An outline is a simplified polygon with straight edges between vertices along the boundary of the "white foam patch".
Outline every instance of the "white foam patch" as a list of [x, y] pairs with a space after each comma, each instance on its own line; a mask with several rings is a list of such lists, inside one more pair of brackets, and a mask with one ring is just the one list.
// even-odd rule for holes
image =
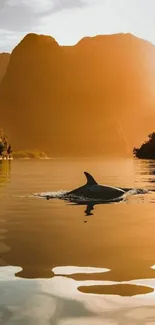
[[64, 266], [60, 267], [56, 267], [51, 270], [55, 273], [53, 274], [60, 275], [64, 275], [81, 274], [85, 274], [102, 273], [108, 272], [111, 270], [109, 269], [103, 268], [87, 267], [70, 266]]
[[61, 190], [59, 191], [48, 192], [34, 193], [35, 198], [36, 197], [41, 198], [61, 198], [65, 193], [66, 195], [67, 191]]
[[155, 265], [154, 265], [150, 267], [152, 268], [150, 269], [155, 269]]
[[124, 194], [125, 197], [132, 196], [140, 194], [147, 194], [149, 191], [145, 189], [132, 189], [128, 191]]

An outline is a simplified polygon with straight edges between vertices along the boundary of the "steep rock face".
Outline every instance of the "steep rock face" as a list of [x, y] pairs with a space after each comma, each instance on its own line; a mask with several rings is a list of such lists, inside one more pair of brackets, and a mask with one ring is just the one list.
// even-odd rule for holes
[[70, 47], [59, 46], [57, 42], [51, 37], [33, 34], [28, 34], [12, 52], [8, 68], [0, 88], [0, 107], [2, 122], [16, 149], [26, 148], [43, 150], [52, 155], [67, 154], [101, 154], [114, 154], [125, 155], [132, 152], [132, 147], [144, 138], [147, 133], [151, 132], [155, 119], [155, 48], [152, 44], [128, 34], [108, 35], [82, 39], [77, 45]]
[[0, 83], [1, 83], [6, 72], [9, 62], [10, 58], [10, 54], [8, 53], [1, 53], [0, 56]]

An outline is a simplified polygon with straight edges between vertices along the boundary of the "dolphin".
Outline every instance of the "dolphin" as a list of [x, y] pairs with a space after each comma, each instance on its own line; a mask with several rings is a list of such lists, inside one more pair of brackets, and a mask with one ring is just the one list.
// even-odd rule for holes
[[47, 194], [45, 196], [47, 200], [54, 198], [58, 197], [56, 198], [62, 199], [68, 201], [72, 204], [81, 205], [87, 205], [87, 207], [85, 211], [86, 216], [90, 216], [94, 214], [92, 212], [94, 209], [95, 205], [100, 204], [109, 204], [111, 203], [123, 201], [127, 196], [124, 194], [131, 195], [144, 194], [149, 193], [149, 190], [145, 189], [140, 189], [126, 188], [116, 187], [104, 185], [99, 185], [96, 181], [88, 172], [84, 172], [85, 175], [87, 180], [86, 184], [78, 188], [68, 192], [60, 193], [56, 196], [55, 193]]
[[126, 189], [115, 187], [103, 185], [99, 185], [95, 180], [88, 172], [84, 172], [85, 176], [86, 176], [87, 182], [86, 184], [78, 188], [68, 192], [63, 195], [62, 198], [66, 199], [69, 198], [79, 197], [83, 197], [87, 199], [105, 201], [111, 201], [120, 200], [125, 193], [131, 189]]

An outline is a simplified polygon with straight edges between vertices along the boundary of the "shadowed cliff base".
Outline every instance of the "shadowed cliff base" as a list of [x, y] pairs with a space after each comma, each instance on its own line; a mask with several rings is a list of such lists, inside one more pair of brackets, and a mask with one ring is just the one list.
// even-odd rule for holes
[[28, 34], [12, 52], [7, 70], [0, 87], [0, 104], [1, 122], [12, 142], [15, 151], [24, 148], [29, 148], [33, 151], [37, 146], [40, 151], [44, 151], [50, 156], [81, 155], [85, 156], [94, 155], [114, 155], [131, 156], [134, 145], [139, 145], [142, 140], [153, 126], [155, 115], [155, 46], [148, 42], [137, 38], [129, 34], [106, 35], [89, 38], [85, 38], [74, 46], [60, 46], [52, 37], [40, 35]]
[[7, 70], [8, 64], [9, 66], [10, 54], [8, 53], [1, 53], [0, 56], [0, 85], [2, 81], [4, 76], [5, 76], [5, 74]]

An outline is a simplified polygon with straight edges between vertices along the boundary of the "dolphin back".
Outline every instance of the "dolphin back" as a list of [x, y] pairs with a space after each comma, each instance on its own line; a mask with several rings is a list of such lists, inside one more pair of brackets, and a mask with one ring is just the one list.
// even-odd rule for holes
[[88, 186], [97, 185], [98, 184], [95, 180], [88, 172], [84, 172], [85, 175], [87, 180], [87, 184]]
[[87, 182], [85, 185], [71, 191], [65, 194], [67, 195], [64, 196], [79, 196], [92, 199], [93, 199], [112, 200], [121, 196], [125, 193], [124, 190], [119, 188], [108, 186], [99, 185], [95, 180], [89, 173], [85, 172], [84, 173], [86, 177], [87, 181]]
[[85, 176], [86, 176], [87, 182], [86, 184], [78, 188], [68, 192], [68, 193], [65, 194], [65, 196], [71, 195], [82, 196], [86, 196], [86, 193], [87, 195], [90, 188], [91, 187], [95, 185], [99, 185], [98, 184], [95, 180], [88, 172], [84, 172]]

